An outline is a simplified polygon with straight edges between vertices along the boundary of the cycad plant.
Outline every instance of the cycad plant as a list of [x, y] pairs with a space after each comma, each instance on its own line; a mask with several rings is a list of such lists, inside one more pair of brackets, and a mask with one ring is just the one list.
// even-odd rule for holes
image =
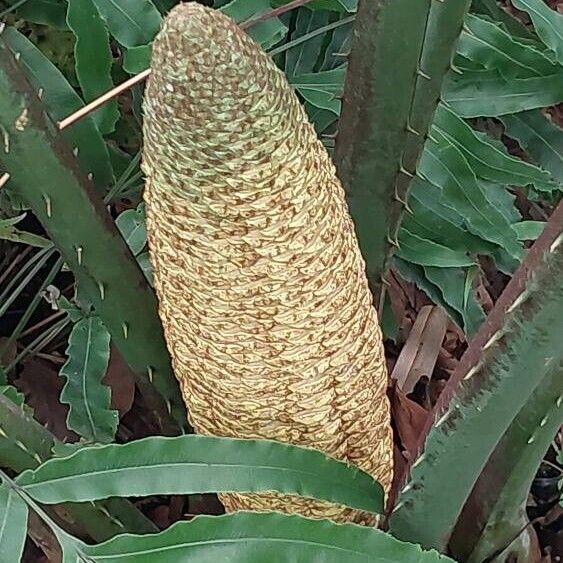
[[[386, 391], [387, 380], [381, 336], [342, 189], [331, 161], [283, 74], [259, 47], [226, 16], [195, 4], [183, 4], [172, 10], [153, 47], [153, 69], [145, 95], [144, 163], [149, 241], [161, 314], [176, 373], [196, 432], [223, 436], [262, 437], [315, 447], [368, 471], [389, 491], [392, 477], [392, 440]], [[293, 508], [290, 499], [257, 499], [229, 497], [223, 500], [228, 508]], [[336, 517], [340, 513], [312, 505], [303, 512]]]
[[[0, 401], [0, 560], [19, 561], [27, 534], [54, 561], [367, 561], [528, 560], [533, 542], [524, 507], [529, 485], [561, 421], [561, 290], [561, 205], [530, 252], [524, 243], [539, 236], [545, 221], [522, 221], [508, 184], [541, 211], [561, 198], [561, 132], [538, 108], [561, 101], [560, 17], [537, 0], [518, 0], [518, 8], [530, 13], [532, 25], [525, 25], [487, 0], [475, 1], [468, 16], [466, 2], [317, 0], [307, 1], [231, 0], [214, 2], [216, 11], [191, 2], [172, 9], [176, 1], [110, 2], [99, 0], [5, 1], [8, 24], [0, 36], [0, 166], [2, 206], [10, 218], [0, 221], [0, 232], [11, 244], [33, 245], [9, 270], [0, 297], [0, 311], [7, 312], [37, 276], [42, 294], [30, 303], [0, 351], [2, 394]], [[385, 362], [376, 308], [386, 311], [385, 270], [391, 265], [430, 295], [468, 335], [478, 331], [419, 437], [420, 454], [403, 475], [394, 475]], [[24, 397], [13, 386], [19, 364], [64, 335], [68, 341], [61, 400], [69, 406], [67, 425], [82, 441], [66, 446], [36, 420]], [[159, 495], [197, 495], [216, 491], [231, 514], [183, 520], [160, 532], [129, 498]], [[118, 415], [106, 380], [111, 346], [120, 352], [136, 379], [136, 400], [146, 409]], [[485, 324], [473, 285], [483, 255], [513, 277]], [[117, 102], [110, 96], [85, 116], [79, 110], [129, 74], [147, 75], [151, 75], [144, 95], [135, 78], [132, 95]], [[132, 440], [123, 422], [137, 412], [151, 413], [146, 424], [163, 434], [189, 433], [183, 401], [194, 430], [207, 436], [152, 437]], [[31, 342], [24, 335], [43, 294], [55, 309], [56, 322]], [[476, 117], [500, 116], [506, 134], [517, 140], [529, 158], [515, 157]], [[138, 141], [139, 119], [143, 119], [144, 198]], [[57, 279], [70, 268], [76, 284], [70, 294]], [[29, 215], [41, 221], [47, 236], [27, 231]], [[60, 52], [61, 38], [70, 39], [71, 53]], [[9, 348], [22, 342], [14, 358], [5, 360]], [[389, 528], [389, 534], [372, 528], [376, 520]], [[166, 346], [181, 390], [175, 387]]]

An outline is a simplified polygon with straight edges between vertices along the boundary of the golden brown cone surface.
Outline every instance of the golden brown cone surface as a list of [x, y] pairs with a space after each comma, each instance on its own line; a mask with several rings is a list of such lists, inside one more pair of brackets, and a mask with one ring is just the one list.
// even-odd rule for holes
[[[197, 432], [209, 435], [268, 438], [318, 448], [335, 457], [358, 465], [389, 489], [392, 476], [392, 441], [386, 392], [387, 380], [381, 337], [352, 223], [334, 167], [283, 73], [253, 41], [224, 15], [190, 2], [172, 10], [154, 44], [151, 75], [145, 96], [144, 162], [147, 184], [145, 195], [150, 249], [164, 330], [191, 421]], [[343, 520], [367, 521], [365, 515], [335, 505], [273, 494], [223, 495], [227, 509], [276, 509]]]

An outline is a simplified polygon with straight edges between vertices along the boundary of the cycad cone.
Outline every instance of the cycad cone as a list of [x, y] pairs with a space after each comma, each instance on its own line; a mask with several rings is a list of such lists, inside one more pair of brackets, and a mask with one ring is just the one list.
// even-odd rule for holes
[[[198, 433], [236, 437], [262, 437], [314, 447], [354, 464], [371, 474], [388, 490], [392, 476], [392, 441], [386, 392], [387, 380], [381, 337], [353, 227], [333, 165], [285, 77], [258, 45], [224, 15], [191, 2], [172, 10], [154, 44], [152, 67], [144, 104], [144, 170], [147, 176], [146, 201], [150, 250], [164, 331], [191, 421]], [[223, 495], [227, 509], [283, 510], [319, 517], [366, 522], [366, 515], [339, 506], [275, 494]]]

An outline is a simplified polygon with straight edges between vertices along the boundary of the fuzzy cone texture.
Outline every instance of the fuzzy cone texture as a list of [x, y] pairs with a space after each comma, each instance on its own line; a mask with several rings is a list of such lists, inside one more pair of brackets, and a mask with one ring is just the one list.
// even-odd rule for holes
[[[374, 476], [388, 492], [392, 477], [392, 446], [386, 372], [381, 335], [343, 191], [331, 161], [285, 77], [258, 45], [225, 16], [193, 2], [173, 8], [154, 44], [151, 74], [145, 99], [143, 168], [148, 179], [145, 195], [150, 249], [165, 335], [193, 427], [202, 434], [251, 438], [262, 437], [313, 447], [354, 464]], [[270, 493], [222, 496], [227, 509], [282, 510], [338, 520], [370, 521], [365, 514], [327, 503]]]

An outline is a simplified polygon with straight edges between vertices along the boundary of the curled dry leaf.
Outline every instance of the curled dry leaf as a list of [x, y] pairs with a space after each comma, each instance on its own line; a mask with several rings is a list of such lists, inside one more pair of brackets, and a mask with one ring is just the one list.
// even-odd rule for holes
[[423, 407], [408, 398], [404, 392], [398, 387], [397, 382], [393, 380], [388, 392], [391, 408], [392, 423], [395, 431], [395, 454], [394, 458], [395, 464], [394, 481], [392, 487], [391, 500], [398, 484], [396, 479], [401, 476], [406, 467], [407, 463], [416, 453], [417, 441], [426, 421], [428, 413]]
[[124, 361], [116, 347], [112, 345], [107, 372], [102, 381], [103, 383], [111, 388], [111, 408], [117, 410], [121, 419], [132, 408], [135, 392], [135, 385], [134, 376], [130, 369]]
[[415, 323], [393, 369], [391, 377], [397, 381], [397, 385], [406, 394], [411, 393], [416, 384], [422, 376], [431, 377], [445, 336], [448, 322], [446, 314], [441, 308], [434, 306], [423, 306], [420, 310]]
[[33, 409], [35, 418], [48, 429], [60, 440], [64, 442], [74, 442], [78, 440], [79, 436], [68, 428], [66, 422], [68, 411], [68, 406], [61, 403], [59, 397], [64, 384], [64, 380], [50, 362], [37, 358], [33, 358], [25, 363], [23, 369], [15, 382], [16, 387], [25, 395], [26, 403]]

